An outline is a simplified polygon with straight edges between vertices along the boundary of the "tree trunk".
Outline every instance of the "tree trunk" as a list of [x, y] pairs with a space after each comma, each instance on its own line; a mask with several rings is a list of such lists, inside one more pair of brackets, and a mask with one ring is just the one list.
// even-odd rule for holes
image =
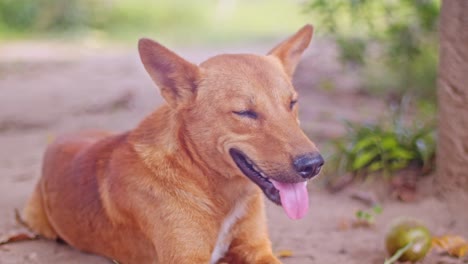
[[442, 4], [440, 24], [439, 30], [440, 34], [440, 57], [438, 83], [438, 105], [439, 109], [438, 120], [437, 173], [435, 181], [435, 188], [439, 193], [446, 194], [456, 190], [462, 190], [468, 194], [468, 0], [443, 0]]

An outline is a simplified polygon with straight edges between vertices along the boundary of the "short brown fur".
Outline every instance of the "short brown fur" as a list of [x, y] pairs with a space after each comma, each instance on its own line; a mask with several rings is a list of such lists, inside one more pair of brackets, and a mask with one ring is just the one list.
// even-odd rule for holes
[[[226, 253], [216, 261], [223, 263], [281, 263], [272, 253], [267, 231], [263, 206], [263, 192], [239, 170], [229, 154], [229, 149], [236, 147], [244, 152], [274, 179], [289, 182], [296, 180], [290, 168], [291, 157], [307, 152], [318, 151], [298, 126], [297, 106], [290, 110], [290, 102], [297, 97], [290, 80], [300, 56], [309, 43], [312, 35], [312, 26], [306, 26], [295, 35], [279, 45], [266, 56], [248, 55], [218, 55], [197, 66], [186, 61], [159, 44], [147, 39], [140, 40], [139, 51], [144, 66], [161, 91], [168, 104], [161, 107], [141, 122], [138, 127], [127, 133], [116, 135], [100, 131], [79, 133], [61, 137], [51, 144], [45, 153], [42, 175], [24, 211], [24, 218], [32, 230], [50, 239], [60, 238], [78, 249], [102, 255], [123, 263], [210, 263], [222, 222], [237, 204], [245, 204], [245, 211], [233, 225], [228, 234], [230, 241]], [[258, 115], [256, 120], [237, 115], [232, 112], [253, 109]]]

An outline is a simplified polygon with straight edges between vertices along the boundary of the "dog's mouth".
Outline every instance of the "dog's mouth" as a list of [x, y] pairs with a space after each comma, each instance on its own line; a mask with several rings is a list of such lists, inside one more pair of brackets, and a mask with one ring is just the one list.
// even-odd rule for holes
[[235, 149], [231, 149], [230, 152], [231, 155], [236, 164], [243, 173], [251, 180], [260, 187], [267, 197], [269, 199], [277, 205], [281, 205], [281, 201], [279, 193], [279, 190], [275, 188], [275, 187], [268, 177], [256, 166], [254, 162], [241, 152]]
[[308, 210], [308, 194], [306, 186], [308, 182], [304, 181], [296, 183], [286, 183], [277, 181], [272, 179], [257, 166], [249, 157], [239, 150], [235, 149], [230, 149], [230, 154], [236, 164], [243, 174], [260, 187], [269, 200], [283, 207], [287, 215], [292, 219], [299, 219], [305, 216]]

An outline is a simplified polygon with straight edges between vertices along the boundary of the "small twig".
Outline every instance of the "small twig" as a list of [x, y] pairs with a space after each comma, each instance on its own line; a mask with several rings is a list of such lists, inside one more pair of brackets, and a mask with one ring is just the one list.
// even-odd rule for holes
[[413, 246], [413, 241], [410, 241], [405, 247], [401, 248], [392, 256], [383, 263], [385, 264], [392, 264], [396, 262], [403, 254]]
[[372, 206], [370, 207], [377, 205], [378, 203], [377, 199], [374, 194], [370, 192], [356, 191], [351, 194], [351, 198], [358, 201], [362, 202], [363, 204], [367, 206]]
[[15, 219], [17, 223], [23, 227], [27, 228], [29, 231], [29, 228], [26, 222], [22, 219], [21, 214], [20, 214], [18, 209], [16, 207], [14, 211], [15, 213]]

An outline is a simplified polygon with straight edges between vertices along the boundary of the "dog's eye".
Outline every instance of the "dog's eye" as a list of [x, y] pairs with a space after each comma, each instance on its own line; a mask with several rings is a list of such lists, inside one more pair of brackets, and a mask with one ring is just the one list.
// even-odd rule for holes
[[296, 105], [297, 101], [298, 100], [292, 100], [290, 103], [290, 109], [292, 110], [295, 105]]
[[233, 113], [240, 116], [249, 118], [253, 119], [257, 119], [258, 118], [258, 114], [255, 112], [251, 110], [244, 110], [242, 111], [233, 111]]

